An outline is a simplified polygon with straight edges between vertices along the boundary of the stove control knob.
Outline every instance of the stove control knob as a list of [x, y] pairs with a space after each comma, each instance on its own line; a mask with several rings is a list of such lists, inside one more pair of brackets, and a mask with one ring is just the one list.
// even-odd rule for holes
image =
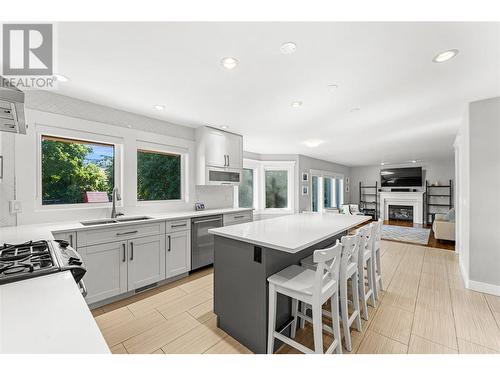
[[71, 265], [75, 265], [79, 266], [82, 265], [82, 261], [79, 259], [74, 257], [70, 257], [68, 261], [68, 264]]
[[65, 248], [69, 246], [69, 242], [64, 240], [59, 240], [57, 241], [61, 247]]

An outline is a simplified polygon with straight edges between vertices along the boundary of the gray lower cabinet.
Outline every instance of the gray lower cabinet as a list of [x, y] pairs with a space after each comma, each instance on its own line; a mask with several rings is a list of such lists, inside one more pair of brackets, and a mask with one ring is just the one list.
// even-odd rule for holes
[[98, 245], [90, 246], [78, 249], [79, 254], [81, 255], [85, 263], [87, 271], [83, 279], [87, 288], [88, 293], [86, 297], [87, 304], [93, 303], [127, 292], [128, 288], [127, 283], [127, 241], [119, 241]]
[[165, 235], [155, 235], [123, 241], [119, 241], [77, 248], [85, 263], [87, 270], [84, 280], [88, 292], [86, 300], [89, 304], [104, 300], [123, 293], [134, 290], [159, 281], [165, 279]]
[[161, 280], [165, 279], [165, 235], [155, 235], [136, 239], [128, 241], [128, 290], [134, 290], [152, 284]]
[[190, 230], [185, 230], [179, 232], [167, 233], [166, 237], [167, 241], [166, 262], [166, 278], [170, 278], [190, 271], [191, 267], [191, 239]]

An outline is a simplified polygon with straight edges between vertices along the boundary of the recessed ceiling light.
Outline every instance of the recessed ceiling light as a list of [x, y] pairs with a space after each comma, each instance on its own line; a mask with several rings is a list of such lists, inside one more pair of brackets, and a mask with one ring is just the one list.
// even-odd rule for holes
[[222, 129], [226, 129], [229, 127], [226, 125], [221, 125], [220, 128]]
[[417, 162], [417, 160], [413, 160], [410, 162], [415, 163]]
[[330, 90], [336, 90], [338, 87], [338, 85], [336, 84], [329, 84], [328, 87]]
[[381, 162], [380, 165], [383, 166], [387, 163], [384, 162]]
[[301, 102], [303, 101], [293, 101], [291, 104], [291, 105], [293, 108], [297, 108], [301, 107], [303, 103]]
[[459, 50], [457, 49], [452, 49], [445, 51], [438, 54], [434, 57], [432, 61], [436, 63], [440, 63], [445, 62], [455, 57], [459, 52]]
[[297, 47], [296, 48], [296, 44], [292, 42], [287, 42], [283, 44], [282, 44], [280, 48], [281, 53], [286, 54], [291, 54], [295, 52]]
[[360, 108], [356, 107], [354, 108], [353, 108], [349, 111], [352, 112], [356, 112], [360, 111]]
[[301, 142], [308, 147], [314, 148], [312, 147], [317, 147], [325, 142], [324, 140], [316, 139], [311, 139]]
[[165, 106], [163, 105], [156, 105], [152, 106], [155, 107], [153, 108], [159, 111], [163, 111], [165, 108]]
[[70, 79], [67, 77], [63, 75], [58, 74], [54, 74], [54, 77], [57, 82], [68, 82]]
[[230, 57], [226, 57], [221, 60], [221, 65], [225, 68], [229, 70], [231, 70], [235, 68], [238, 64], [238, 60], [236, 58]]

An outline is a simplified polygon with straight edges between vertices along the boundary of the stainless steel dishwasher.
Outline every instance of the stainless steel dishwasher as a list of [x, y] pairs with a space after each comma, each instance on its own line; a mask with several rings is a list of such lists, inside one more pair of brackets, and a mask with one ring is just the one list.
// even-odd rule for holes
[[214, 260], [214, 235], [208, 232], [209, 229], [221, 227], [223, 226], [223, 219], [222, 215], [215, 215], [213, 216], [209, 216], [199, 217], [191, 219], [191, 270], [192, 270], [212, 264]]

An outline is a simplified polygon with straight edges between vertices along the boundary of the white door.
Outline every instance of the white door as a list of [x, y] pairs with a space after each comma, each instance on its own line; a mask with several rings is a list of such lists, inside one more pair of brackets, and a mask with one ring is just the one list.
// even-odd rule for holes
[[191, 256], [190, 231], [184, 231], [167, 234], [166, 268], [166, 278], [173, 277], [190, 271], [191, 267], [190, 260]]
[[128, 241], [128, 290], [131, 291], [159, 281], [165, 279], [165, 239], [164, 235], [155, 235]]
[[229, 167], [235, 169], [239, 169], [243, 168], [242, 142], [242, 138], [241, 136], [229, 133], [226, 133], [226, 140], [225, 151], [227, 155]]
[[80, 248], [78, 250], [84, 261], [87, 271], [83, 279], [87, 288], [88, 293], [86, 299], [88, 303], [93, 303], [99, 301], [118, 295], [127, 291], [127, 243], [123, 241], [97, 245]]
[[205, 149], [206, 165], [211, 166], [223, 167], [227, 166], [226, 155], [226, 133], [215, 130], [208, 129], [205, 134]]

